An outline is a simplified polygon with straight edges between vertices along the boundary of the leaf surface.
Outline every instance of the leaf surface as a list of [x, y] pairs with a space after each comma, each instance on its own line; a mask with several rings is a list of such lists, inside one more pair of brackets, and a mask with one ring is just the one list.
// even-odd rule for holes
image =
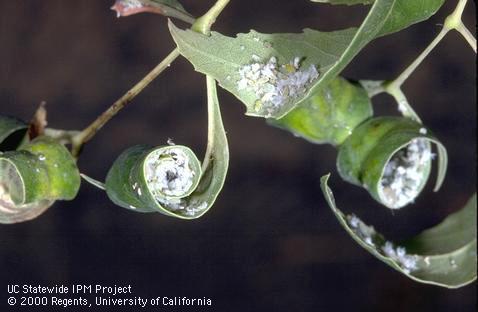
[[[442, 4], [444, 0], [420, 0], [416, 1], [376, 0], [372, 6], [367, 16], [360, 27], [328, 32], [305, 29], [302, 33], [264, 34], [252, 30], [246, 34], [239, 34], [234, 38], [214, 32], [207, 36], [188, 30], [181, 30], [169, 22], [170, 31], [182, 55], [192, 63], [197, 71], [210, 75], [224, 88], [233, 94], [247, 106], [246, 115], [279, 119], [285, 115], [300, 103], [315, 93], [327, 83], [337, 76], [368, 43], [377, 37], [398, 31], [415, 23], [426, 19], [435, 13]], [[312, 66], [318, 71], [318, 77], [314, 76]], [[273, 60], [276, 60], [275, 69]]]
[[330, 175], [321, 177], [321, 187], [327, 202], [342, 226], [353, 239], [361, 246], [383, 262], [387, 264], [406, 276], [418, 282], [449, 288], [458, 288], [466, 285], [476, 280], [477, 273], [476, 232], [476, 195], [475, 193], [465, 206], [457, 212], [451, 214], [440, 224], [423, 232], [414, 238], [403, 242], [398, 245], [386, 240], [381, 234], [352, 215], [346, 215], [337, 208], [332, 191], [327, 183]]

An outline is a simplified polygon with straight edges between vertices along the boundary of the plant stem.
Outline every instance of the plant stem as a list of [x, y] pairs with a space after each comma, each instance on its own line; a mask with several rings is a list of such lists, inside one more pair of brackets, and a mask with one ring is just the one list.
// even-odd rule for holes
[[459, 0], [457, 5], [455, 9], [446, 19], [445, 23], [445, 27], [450, 28], [448, 29], [453, 29], [456, 27], [452, 26], [453, 24], [457, 25], [461, 20], [463, 12], [467, 2], [467, 0]]
[[448, 33], [449, 29], [443, 27], [439, 34], [435, 38], [425, 49], [396, 79], [391, 82], [385, 84], [385, 89], [393, 89], [400, 88], [405, 81], [408, 78], [430, 53], [444, 37]]
[[122, 109], [147, 86], [177, 58], [180, 54], [177, 48], [176, 48], [148, 74], [125, 94], [112, 105], [102, 114], [86, 128], [72, 138], [72, 152], [73, 156], [78, 157], [83, 145], [93, 138], [96, 133], [112, 118]]
[[192, 25], [191, 29], [197, 32], [207, 35], [210, 33], [210, 29], [216, 20], [219, 15], [224, 9], [226, 7], [230, 0], [218, 0], [209, 10], [206, 14], [197, 19], [195, 23]]

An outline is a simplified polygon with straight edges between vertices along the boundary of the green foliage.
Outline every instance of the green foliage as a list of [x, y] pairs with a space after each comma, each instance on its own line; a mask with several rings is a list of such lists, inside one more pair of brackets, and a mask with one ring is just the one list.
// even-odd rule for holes
[[321, 178], [321, 186], [327, 202], [341, 224], [344, 228], [357, 243], [377, 258], [411, 279], [420, 282], [450, 288], [459, 288], [476, 280], [477, 272], [476, 231], [476, 193], [460, 211], [450, 215], [440, 224], [423, 232], [416, 237], [397, 245], [388, 241], [372, 227], [368, 226], [354, 215], [346, 215], [337, 208], [333, 194], [327, 183], [328, 183], [329, 174]]
[[[256, 64], [263, 67], [274, 57], [277, 61], [277, 68], [293, 65], [294, 59], [299, 57], [300, 63], [299, 71], [306, 71], [313, 65], [319, 73], [318, 80], [323, 72], [327, 70], [337, 62], [353, 35], [353, 31], [347, 30], [328, 33], [307, 29], [302, 34], [263, 34], [253, 31], [246, 34], [238, 34], [236, 38], [228, 37], [213, 31], [209, 37], [190, 30], [181, 30], [170, 23], [170, 31], [182, 55], [186, 57], [195, 67], [197, 71], [210, 75], [216, 79], [221, 86], [233, 94], [245, 104], [247, 108], [246, 115], [278, 118], [283, 116], [296, 106], [298, 102], [304, 98], [306, 89], [310, 88], [310, 84], [304, 84], [303, 92], [297, 92], [296, 96], [284, 98], [283, 102], [275, 107], [270, 101], [266, 101], [256, 94], [262, 91], [265, 95], [278, 88], [278, 83], [264, 77], [264, 83], [258, 82], [259, 92], [255, 92], [250, 88], [240, 89], [241, 69], [246, 71], [249, 64]], [[276, 73], [276, 80], [286, 81], [290, 76], [284, 75], [281, 80]], [[289, 74], [297, 73], [297, 69], [291, 68]]]
[[329, 143], [333, 145], [340, 145], [352, 132], [359, 124], [372, 116], [373, 111], [370, 99], [364, 89], [358, 84], [352, 83], [341, 77], [337, 77], [326, 86], [300, 104], [286, 115], [278, 120], [268, 119], [269, 123], [289, 131], [295, 135], [303, 138], [313, 143]]
[[[378, 16], [380, 15], [384, 16], [384, 24], [377, 24], [377, 30], [379, 30], [377, 37], [380, 36], [390, 34], [401, 30], [413, 24], [427, 19], [434, 15], [443, 4], [445, 0], [416, 0], [412, 1], [408, 0], [391, 0], [387, 1], [363, 0], [310, 0], [313, 2], [347, 5], [365, 4], [363, 5], [374, 4], [381, 8], [373, 13]], [[384, 12], [388, 12], [385, 15]]]
[[[111, 168], [106, 179], [106, 190], [110, 199], [119, 206], [139, 212], [159, 212], [169, 216], [185, 219], [196, 219], [208, 211], [215, 201], [224, 184], [228, 166], [229, 156], [227, 140], [222, 122], [216, 91], [215, 82], [211, 80], [208, 84], [209, 130], [208, 148], [202, 167], [193, 152], [185, 146], [176, 145], [153, 148], [139, 145], [128, 149], [120, 155]], [[171, 183], [178, 184], [181, 179], [185, 180], [190, 171], [194, 174], [189, 176], [190, 183], [186, 181], [187, 187], [180, 192], [173, 194], [165, 192]], [[153, 173], [160, 181], [153, 181], [148, 173]], [[154, 171], [150, 168], [154, 166]]]

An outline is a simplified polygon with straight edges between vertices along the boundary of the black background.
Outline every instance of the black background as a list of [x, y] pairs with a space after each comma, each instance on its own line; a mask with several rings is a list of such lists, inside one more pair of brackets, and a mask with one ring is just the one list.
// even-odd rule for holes
[[[0, 310], [6, 310], [7, 284], [36, 284], [47, 285], [80, 283], [114, 285], [132, 284], [135, 295], [146, 297], [167, 296], [210, 297], [214, 307], [189, 309], [193, 311], [392, 311], [476, 311], [476, 283], [458, 290], [449, 290], [413, 282], [374, 258], [356, 244], [340, 226], [326, 204], [319, 188], [319, 176], [329, 172], [339, 207], [348, 212], [354, 212], [392, 240], [410, 237], [442, 220], [446, 215], [462, 206], [476, 187], [476, 56], [458, 33], [450, 33], [405, 84], [404, 89], [411, 102], [423, 119], [448, 148], [450, 164], [446, 181], [440, 193], [432, 193], [432, 182], [414, 204], [393, 214], [374, 202], [365, 191], [342, 182], [335, 170], [336, 149], [327, 145], [313, 145], [266, 125], [263, 119], [246, 117], [241, 103], [222, 89], [219, 94], [231, 149], [231, 163], [227, 182], [215, 206], [202, 218], [192, 222], [176, 220], [159, 214], [137, 214], [115, 206], [108, 201], [104, 193], [84, 183], [77, 199], [72, 202], [59, 202], [36, 220], [16, 225], [0, 226]], [[47, 101], [50, 127], [80, 129], [85, 126], [159, 62], [174, 47], [163, 17], [146, 14], [117, 19], [109, 7], [112, 1], [84, 0], [5, 1], [0, 2], [0, 113], [13, 115], [28, 120], [41, 100]], [[137, 143], [164, 144], [168, 138], [192, 148], [201, 156], [206, 144], [205, 80], [183, 59], [179, 59], [159, 77], [87, 145], [79, 162], [81, 171], [102, 180], [116, 157], [124, 149]], [[329, 30], [358, 25], [366, 13], [366, 7], [333, 7], [302, 1], [241, 1], [233, 0], [214, 28], [229, 35], [254, 29], [263, 32], [297, 32], [306, 27]], [[448, 1], [435, 17], [403, 32], [377, 40], [364, 49], [343, 74], [356, 79], [391, 79], [403, 70], [439, 31], [440, 25], [456, 1]], [[376, 114], [396, 114], [394, 101], [384, 94], [374, 99]], [[193, 15], [201, 15], [214, 1], [187, 1], [182, 2]], [[476, 22], [474, 3], [469, 3], [464, 21], [472, 30]], [[185, 308], [165, 309], [178, 312]]]

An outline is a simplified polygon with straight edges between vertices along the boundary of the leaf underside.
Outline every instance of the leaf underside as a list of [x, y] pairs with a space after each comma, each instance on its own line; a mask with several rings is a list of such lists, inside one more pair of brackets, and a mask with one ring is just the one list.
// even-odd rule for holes
[[[233, 94], [247, 106], [246, 115], [273, 118], [278, 119], [286, 114], [296, 106], [320, 89], [326, 83], [337, 76], [366, 45], [375, 38], [395, 32], [428, 18], [434, 14], [440, 7], [444, 0], [376, 0], [364, 21], [360, 27], [330, 32], [322, 32], [306, 28], [302, 33], [290, 34], [262, 34], [253, 30], [246, 34], [238, 34], [235, 38], [225, 36], [213, 31], [209, 37], [189, 30], [181, 30], [169, 22], [170, 31], [182, 55], [188, 59], [194, 66], [196, 71], [209, 75], [218, 81], [221, 86]], [[301, 59], [299, 71], [315, 66], [319, 73], [318, 77], [305, 86], [306, 92], [288, 98], [272, 111], [261, 107], [261, 98], [249, 89], [240, 89], [237, 83], [241, 80], [240, 70], [245, 66], [256, 63], [266, 64], [272, 57], [276, 57], [279, 65], [287, 65], [296, 58]]]
[[337, 208], [333, 194], [327, 183], [330, 174], [321, 178], [321, 188], [328, 204], [343, 227], [358, 244], [382, 261], [408, 277], [418, 282], [449, 288], [458, 288], [466, 285], [476, 280], [477, 272], [476, 233], [476, 193], [461, 210], [450, 215], [440, 224], [423, 232], [416, 237], [400, 244], [408, 254], [416, 258], [416, 267], [412, 270], [407, 270], [400, 261], [385, 252], [386, 239], [379, 233], [374, 234], [371, 241], [365, 240], [350, 223], [350, 216], [346, 215]]
[[168, 17], [179, 18], [186, 20], [194, 20], [192, 17], [177, 0], [116, 0], [115, 4], [112, 7], [113, 10], [117, 12], [118, 16], [128, 16], [140, 13], [144, 13], [146, 12], [158, 14], [163, 15]]

